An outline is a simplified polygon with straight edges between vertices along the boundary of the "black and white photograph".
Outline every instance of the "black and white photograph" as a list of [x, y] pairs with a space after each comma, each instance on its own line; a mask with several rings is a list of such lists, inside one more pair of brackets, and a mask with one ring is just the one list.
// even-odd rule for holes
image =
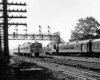
[[0, 80], [100, 80], [100, 9], [99, 11], [100, 5], [100, 0], [0, 0]]

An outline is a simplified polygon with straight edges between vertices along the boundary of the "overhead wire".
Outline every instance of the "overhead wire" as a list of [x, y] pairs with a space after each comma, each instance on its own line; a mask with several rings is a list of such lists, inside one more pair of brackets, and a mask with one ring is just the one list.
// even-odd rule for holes
[[[29, 0], [27, 3], [26, 9], [29, 4], [31, 0]], [[19, 20], [18, 18], [17, 23]], [[23, 12], [22, 15], [24, 14]]]
[[[29, 4], [31, 1], [32, 0], [29, 0], [27, 3], [26, 9], [27, 8]], [[26, 28], [27, 28], [27, 27], [26, 26]]]

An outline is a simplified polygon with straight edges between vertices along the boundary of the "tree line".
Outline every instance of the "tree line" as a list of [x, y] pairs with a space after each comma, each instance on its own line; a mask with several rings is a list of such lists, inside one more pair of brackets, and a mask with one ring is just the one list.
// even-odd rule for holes
[[95, 18], [91, 17], [87, 17], [84, 19], [82, 18], [78, 20], [78, 22], [74, 28], [74, 30], [71, 30], [71, 36], [69, 40], [71, 43], [71, 41], [82, 40], [91, 39], [95, 39], [100, 38], [100, 24]]

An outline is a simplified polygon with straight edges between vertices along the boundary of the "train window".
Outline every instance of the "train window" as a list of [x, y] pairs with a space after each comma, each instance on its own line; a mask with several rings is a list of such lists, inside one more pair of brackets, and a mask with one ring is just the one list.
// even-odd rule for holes
[[35, 48], [38, 48], [38, 46], [35, 46]]
[[97, 48], [97, 44], [94, 44], [94, 48]]
[[34, 42], [32, 45], [31, 43], [31, 48], [34, 48], [35, 46]]
[[70, 49], [74, 49], [74, 47], [70, 47]]
[[70, 48], [65, 48], [68, 49]]
[[70, 49], [70, 47], [65, 48], [68, 49]]
[[100, 48], [100, 43], [99, 44], [98, 42], [97, 47]]

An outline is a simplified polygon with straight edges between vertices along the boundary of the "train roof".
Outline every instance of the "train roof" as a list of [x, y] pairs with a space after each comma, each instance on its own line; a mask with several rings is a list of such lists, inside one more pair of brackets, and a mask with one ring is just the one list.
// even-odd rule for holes
[[87, 39], [89, 40], [83, 40], [70, 42], [69, 43], [65, 43], [64, 45], [68, 44], [72, 44], [83, 43], [87, 43], [91, 41], [91, 39]]
[[75, 41], [67, 43], [68, 44], [76, 44], [77, 42], [78, 41]]
[[[87, 43], [91, 41], [93, 39], [89, 39], [87, 40], [75, 41], [67, 43], [62, 44], [58, 45], [61, 46], [67, 45], [68, 46], [78, 44], [83, 43]], [[99, 40], [100, 40], [100, 39], [99, 38]]]
[[69, 43], [61, 43], [58, 45], [64, 45]]
[[76, 44], [76, 41], [67, 43], [61, 44], [58, 45], [60, 46], [65, 45], [69, 45], [73, 44], [71, 45]]
[[[23, 44], [19, 47], [21, 48], [22, 47], [30, 46], [31, 45], [35, 45], [35, 42], [27, 42]], [[42, 45], [42, 43], [36, 42], [40, 45]]]
[[91, 39], [86, 40], [78, 41], [78, 43], [87, 43], [91, 41]]
[[41, 44], [43, 44], [39, 42], [35, 42], [30, 44], [37, 44], [35, 43]]
[[95, 39], [90, 42], [99, 42], [100, 40], [100, 39]]
[[23, 43], [22, 45], [29, 44], [33, 43], [31, 42], [25, 42], [27, 43]]

